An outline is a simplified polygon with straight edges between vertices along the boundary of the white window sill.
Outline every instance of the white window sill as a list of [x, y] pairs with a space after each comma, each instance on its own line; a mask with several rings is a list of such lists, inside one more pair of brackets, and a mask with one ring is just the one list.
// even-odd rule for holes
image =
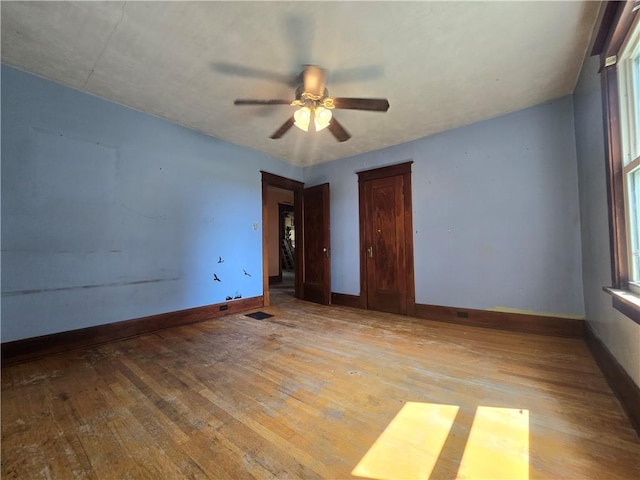
[[640, 295], [637, 294], [629, 290], [617, 289], [610, 287], [603, 287], [604, 291], [612, 296], [613, 307], [640, 325]]

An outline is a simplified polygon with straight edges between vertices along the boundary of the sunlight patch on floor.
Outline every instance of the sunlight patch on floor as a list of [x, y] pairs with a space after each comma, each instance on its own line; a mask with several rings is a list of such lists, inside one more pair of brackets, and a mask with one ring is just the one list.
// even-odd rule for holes
[[423, 403], [407, 402], [352, 472], [354, 476], [371, 478], [380, 480], [401, 478], [406, 479], [428, 478], [439, 456], [459, 409], [457, 406]]
[[456, 479], [497, 479], [526, 480], [529, 475], [529, 410], [478, 406], [470, 428], [466, 427], [468, 436], [464, 451], [457, 454], [442, 449], [453, 427], [459, 410], [459, 406], [412, 402], [408, 402], [402, 408], [351, 473], [355, 476], [381, 480], [404, 479], [429, 479], [441, 454], [462, 457], [447, 459], [459, 465]]
[[458, 472], [457, 479], [489, 479], [496, 480], [503, 479], [516, 480], [529, 478], [529, 410], [487, 407], [479, 406], [477, 410]]

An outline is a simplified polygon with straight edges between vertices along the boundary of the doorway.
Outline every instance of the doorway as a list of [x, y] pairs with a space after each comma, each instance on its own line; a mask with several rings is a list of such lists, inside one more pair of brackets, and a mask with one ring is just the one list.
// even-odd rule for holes
[[[265, 307], [271, 305], [272, 291], [275, 302], [283, 299], [279, 288], [282, 284], [283, 278], [283, 241], [285, 237], [284, 226], [285, 220], [284, 211], [288, 220], [292, 216], [289, 225], [295, 227], [301, 224], [301, 211], [303, 183], [263, 171], [262, 176], [263, 228], [263, 298]], [[299, 241], [295, 242], [296, 238], [300, 239], [300, 232], [293, 231], [293, 241], [296, 248], [291, 262], [286, 265], [293, 268], [284, 270], [288, 281], [289, 296], [299, 297], [301, 291], [300, 284], [300, 263], [298, 259], [301, 254], [302, 249]]]
[[413, 315], [415, 310], [415, 298], [412, 219], [411, 167], [412, 161], [400, 164], [379, 168], [358, 173], [359, 190], [361, 271], [361, 301], [364, 308], [374, 310], [407, 315]]
[[[295, 266], [296, 244], [296, 231], [294, 211], [294, 206], [291, 204], [278, 203], [278, 210], [279, 223], [278, 227], [279, 245], [278, 265], [279, 269], [278, 282], [281, 288], [288, 288], [293, 294], [295, 283]], [[290, 196], [293, 197], [293, 191]]]
[[269, 217], [270, 221], [269, 228], [269, 292], [272, 305], [285, 303], [290, 299], [295, 297], [296, 233], [295, 216], [295, 208], [293, 204], [293, 192], [274, 188], [269, 188], [268, 193], [269, 197], [268, 202]]
[[[286, 235], [292, 232], [279, 229], [279, 206], [270, 201], [273, 192], [283, 192], [293, 195], [293, 221], [295, 240], [295, 251], [293, 257], [293, 297], [300, 299], [329, 305], [331, 298], [330, 254], [329, 208], [329, 183], [306, 188], [302, 182], [297, 181], [262, 171], [262, 197], [263, 209], [262, 213], [263, 249], [263, 306], [269, 306], [271, 302], [270, 276], [282, 276], [281, 265], [281, 246], [280, 230]], [[275, 223], [271, 222], [272, 214], [276, 217]], [[270, 253], [275, 243], [275, 253]], [[272, 270], [270, 274], [270, 262]], [[272, 259], [275, 263], [274, 269]]]

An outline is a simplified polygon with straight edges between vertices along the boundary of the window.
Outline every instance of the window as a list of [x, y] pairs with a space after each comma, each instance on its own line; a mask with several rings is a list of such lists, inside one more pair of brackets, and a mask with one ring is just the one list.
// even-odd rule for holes
[[628, 288], [640, 295], [640, 243], [639, 239], [640, 217], [640, 81], [640, 29], [635, 22], [617, 58], [620, 123], [620, 133], [622, 149], [622, 178], [624, 198], [628, 271]]
[[606, 4], [592, 54], [600, 56], [606, 160], [607, 172], [612, 274], [613, 288], [605, 288], [613, 297], [613, 306], [640, 324], [640, 26], [636, 20], [636, 3], [631, 1], [621, 2], [611, 1]]

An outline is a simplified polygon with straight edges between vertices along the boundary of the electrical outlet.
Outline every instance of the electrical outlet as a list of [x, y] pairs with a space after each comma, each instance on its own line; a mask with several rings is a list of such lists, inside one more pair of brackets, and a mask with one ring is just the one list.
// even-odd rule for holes
[[468, 312], [462, 311], [457, 311], [457, 317], [462, 318], [468, 318]]
[[258, 225], [259, 227], [258, 223], [253, 223], [253, 228], [254, 230], [258, 230]]
[[229, 309], [228, 305], [224, 304], [226, 305], [220, 305], [219, 310], [220, 311], [224, 311]]

